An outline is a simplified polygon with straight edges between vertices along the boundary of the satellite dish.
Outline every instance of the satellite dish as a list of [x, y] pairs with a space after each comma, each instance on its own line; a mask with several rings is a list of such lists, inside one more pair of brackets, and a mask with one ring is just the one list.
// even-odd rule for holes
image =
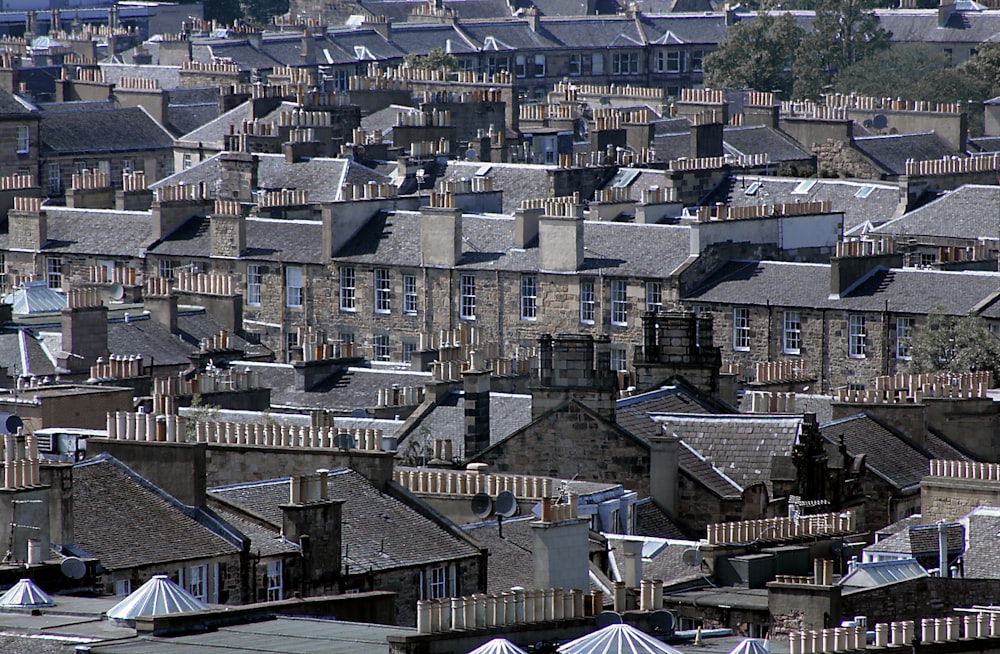
[[16, 414], [12, 413], [0, 412], [0, 426], [2, 426], [3, 432], [1, 433], [16, 434], [18, 429], [24, 426], [21, 418]]
[[872, 119], [872, 126], [879, 130], [887, 128], [888, 122], [887, 117], [882, 114], [875, 114]]
[[509, 491], [502, 491], [497, 497], [495, 503], [495, 508], [496, 514], [502, 517], [507, 518], [511, 517], [517, 514], [518, 510], [518, 506], [515, 495]]
[[867, 128], [872, 128], [873, 124], [872, 120], [866, 118], [863, 122], [863, 126]]
[[84, 577], [86, 573], [86, 565], [82, 559], [75, 557], [68, 557], [61, 562], [60, 567], [61, 572], [67, 577], [73, 579], [80, 579]]
[[476, 493], [471, 500], [471, 508], [474, 515], [479, 519], [483, 519], [489, 516], [493, 510], [493, 501], [491, 497], [484, 493]]
[[647, 619], [650, 627], [654, 632], [664, 634], [672, 634], [675, 626], [675, 617], [671, 612], [664, 610], [659, 610], [651, 612]]
[[350, 449], [353, 445], [353, 436], [348, 433], [341, 433], [334, 436], [334, 447], [344, 450]]
[[110, 286], [109, 291], [109, 295], [111, 300], [120, 301], [124, 299], [125, 295], [125, 291], [124, 287], [120, 284], [117, 283]]
[[682, 562], [691, 567], [700, 567], [703, 560], [703, 556], [699, 549], [689, 548], [682, 553]]
[[468, 161], [478, 161], [479, 157], [478, 153], [474, 148], [469, 148], [465, 153], [465, 159]]
[[595, 618], [596, 625], [599, 629], [616, 624], [622, 624], [623, 622], [622, 616], [618, 613], [613, 611], [603, 611]]
[[362, 408], [357, 408], [352, 410], [350, 418], [364, 419], [368, 418], [368, 414], [366, 409]]

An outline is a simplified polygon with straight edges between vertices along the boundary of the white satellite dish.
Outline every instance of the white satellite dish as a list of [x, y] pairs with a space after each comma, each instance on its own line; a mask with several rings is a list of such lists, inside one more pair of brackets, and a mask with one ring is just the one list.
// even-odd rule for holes
[[510, 491], [503, 491], [497, 495], [495, 502], [495, 510], [496, 514], [502, 517], [507, 518], [511, 517], [517, 514], [518, 510], [518, 505], [515, 495]]

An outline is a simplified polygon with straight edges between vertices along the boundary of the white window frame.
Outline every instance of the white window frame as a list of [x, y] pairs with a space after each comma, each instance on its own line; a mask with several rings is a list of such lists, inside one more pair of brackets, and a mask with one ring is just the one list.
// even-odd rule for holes
[[573, 77], [577, 77], [582, 75], [583, 67], [583, 55], [579, 53], [572, 53], [569, 58], [569, 75]]
[[50, 194], [57, 194], [62, 191], [61, 170], [58, 163], [49, 163], [47, 166], [47, 187]]
[[373, 347], [373, 354], [372, 359], [375, 361], [391, 361], [391, 349], [390, 338], [388, 334], [375, 334], [372, 339]]
[[693, 72], [703, 72], [703, 62], [705, 54], [705, 50], [692, 50], [689, 57], [690, 69]]
[[909, 360], [912, 358], [911, 351], [912, 344], [911, 342], [913, 330], [916, 324], [915, 318], [911, 317], [897, 317], [896, 322], [896, 337], [895, 358], [899, 360]]
[[409, 315], [416, 315], [418, 311], [417, 278], [416, 275], [403, 275], [403, 299], [404, 303], [403, 308], [404, 314]]
[[732, 347], [734, 351], [749, 351], [751, 339], [750, 328], [750, 308], [746, 307], [734, 307], [732, 315]]
[[585, 279], [580, 281], [580, 322], [583, 324], [594, 324], [596, 311], [595, 288], [595, 283], [593, 279]]
[[193, 164], [192, 159], [192, 155], [189, 153], [184, 153], [182, 156], [182, 170], [186, 170], [192, 167]]
[[520, 54], [515, 56], [515, 63], [514, 70], [516, 78], [526, 78], [526, 55]]
[[261, 306], [261, 290], [263, 278], [260, 264], [248, 264], [247, 269], [247, 304], [250, 306]]
[[304, 266], [290, 265], [285, 267], [286, 305], [287, 308], [302, 308], [303, 304], [304, 276]]
[[131, 580], [129, 579], [123, 579], [115, 581], [115, 589], [114, 594], [117, 596], [126, 596], [132, 593]]
[[50, 256], [46, 258], [46, 280], [48, 288], [56, 290], [62, 290], [64, 278], [64, 266], [62, 257]]
[[866, 358], [866, 340], [867, 336], [866, 323], [866, 317], [862, 314], [850, 314], [848, 317], [848, 356], [851, 358]]
[[270, 602], [273, 601], [279, 601], [283, 599], [283, 562], [280, 560], [268, 561], [266, 565], [266, 600]]
[[543, 54], [534, 54], [534, 77], [539, 78], [545, 77], [546, 73], [546, 56]]
[[652, 311], [657, 312], [661, 311], [663, 307], [662, 296], [662, 291], [663, 287], [662, 282], [656, 281], [647, 281], [645, 289], [646, 299], [646, 311]]
[[285, 334], [285, 355], [286, 363], [291, 363], [293, 359], [293, 353], [299, 346], [298, 332], [294, 329], [289, 329]]
[[17, 128], [17, 137], [16, 154], [26, 154], [30, 152], [30, 127], [25, 125], [19, 125]]
[[165, 258], [163, 259], [159, 259], [157, 266], [158, 274], [160, 278], [169, 279], [174, 279], [174, 272], [177, 264], [176, 260]]
[[462, 274], [460, 278], [460, 318], [464, 320], [476, 320], [476, 279], [474, 275], [468, 274]]
[[602, 53], [592, 53], [591, 66], [591, 75], [604, 75], [604, 58]]
[[374, 280], [374, 295], [375, 313], [382, 314], [389, 314], [391, 311], [391, 290], [390, 271], [386, 268], [376, 268], [373, 274]]
[[678, 50], [670, 50], [666, 52], [665, 61], [665, 72], [670, 73], [680, 73], [683, 69], [683, 52]]
[[440, 566], [431, 569], [428, 586], [428, 595], [429, 599], [439, 599], [447, 597], [448, 583], [447, 585], [448, 573], [447, 566]]
[[533, 275], [522, 275], [520, 287], [520, 318], [523, 320], [537, 320], [537, 278]]
[[799, 355], [801, 352], [801, 315], [799, 311], [783, 311], [782, 342], [782, 350], [784, 354], [793, 355]]
[[189, 593], [203, 602], [208, 602], [208, 574], [207, 566], [203, 564], [191, 566], [187, 569], [185, 576], [185, 586]]
[[402, 362], [408, 364], [412, 362], [413, 355], [416, 351], [417, 345], [414, 341], [402, 341]]
[[627, 282], [624, 280], [611, 280], [611, 325], [616, 326], [627, 326], [628, 322], [628, 313]]
[[627, 348], [623, 345], [615, 344], [610, 346], [609, 350], [610, 360], [610, 368], [614, 371], [619, 372], [627, 370]]
[[340, 293], [339, 302], [340, 310], [346, 312], [355, 312], [357, 309], [356, 285], [357, 281], [355, 268], [347, 266], [342, 266], [339, 270], [339, 285]]
[[135, 171], [135, 161], [131, 159], [122, 159], [122, 176], [133, 174]]

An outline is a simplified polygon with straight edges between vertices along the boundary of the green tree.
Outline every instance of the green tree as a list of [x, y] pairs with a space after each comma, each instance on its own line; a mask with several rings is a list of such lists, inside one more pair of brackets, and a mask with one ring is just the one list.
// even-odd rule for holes
[[935, 372], [962, 373], [973, 371], [992, 371], [995, 376], [1000, 373], [1000, 339], [991, 333], [985, 320], [977, 315], [970, 315], [960, 318], [945, 316], [942, 308], [936, 308], [928, 315], [924, 324], [914, 330], [910, 344], [911, 368], [916, 373]]
[[223, 25], [233, 25], [238, 19], [242, 19], [243, 15], [243, 11], [242, 6], [239, 0], [213, 0], [204, 3], [203, 15], [206, 20], [214, 20]]
[[429, 70], [444, 70], [449, 72], [457, 69], [458, 62], [455, 56], [445, 52], [443, 48], [437, 47], [432, 49], [425, 55], [419, 55], [415, 53], [407, 54], [404, 58], [404, 64], [408, 67]]
[[834, 83], [835, 90], [842, 93], [850, 93], [878, 97], [899, 97], [911, 100], [928, 99], [922, 95], [921, 87], [926, 77], [941, 71], [949, 70], [949, 62], [943, 53], [925, 44], [896, 44], [859, 61], [848, 67], [839, 74]]
[[269, 24], [272, 17], [278, 15], [282, 15], [288, 12], [289, 8], [289, 0], [246, 0], [244, 3], [246, 17], [249, 22], [261, 26]]
[[795, 82], [794, 93], [796, 97], [815, 98], [832, 86], [833, 82], [842, 71], [873, 54], [888, 48], [891, 33], [880, 27], [878, 16], [871, 11], [874, 4], [871, 0], [817, 0], [816, 9], [811, 31], [802, 39], [796, 52], [794, 72]]
[[956, 68], [961, 72], [977, 82], [988, 86], [988, 94], [995, 97], [1000, 91], [1000, 43], [983, 43], [978, 46], [978, 52]]
[[751, 89], [761, 91], [777, 91], [786, 96], [791, 92], [793, 82], [791, 72], [796, 46], [806, 33], [789, 14], [776, 15], [765, 12], [752, 20], [740, 21], [729, 29], [725, 40], [720, 43], [718, 49], [706, 56], [704, 60], [705, 86], [720, 89]]

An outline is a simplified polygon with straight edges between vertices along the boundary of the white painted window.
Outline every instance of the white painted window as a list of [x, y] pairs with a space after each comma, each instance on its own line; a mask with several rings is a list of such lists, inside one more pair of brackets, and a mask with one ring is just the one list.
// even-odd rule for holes
[[626, 362], [627, 358], [627, 354], [626, 347], [621, 345], [612, 345], [609, 350], [610, 356], [610, 366], [613, 371], [625, 371], [627, 368]]
[[186, 170], [192, 167], [192, 156], [189, 152], [182, 155], [182, 170]]
[[701, 72], [703, 69], [704, 50], [694, 50], [690, 52], [690, 69], [694, 72]]
[[254, 264], [247, 265], [247, 304], [253, 306], [259, 306], [261, 303], [261, 295], [262, 277], [261, 266]]
[[520, 309], [520, 316], [522, 320], [533, 320], [537, 318], [537, 278], [533, 275], [522, 275], [521, 280]]
[[580, 322], [586, 324], [593, 324], [595, 320], [595, 297], [594, 280], [590, 279], [580, 280]]
[[22, 125], [17, 127], [17, 148], [16, 152], [19, 154], [24, 154], [29, 152], [30, 148], [30, 130], [28, 126]]
[[416, 343], [411, 341], [404, 341], [402, 344], [402, 362], [408, 364], [412, 362], [413, 353], [416, 351]]
[[848, 332], [849, 344], [849, 356], [853, 358], [864, 358], [866, 355], [866, 321], [865, 316], [855, 314], [849, 316], [849, 328]]
[[665, 72], [670, 73], [679, 73], [682, 69], [683, 53], [679, 51], [669, 51], [666, 55], [666, 65]]
[[384, 334], [373, 335], [373, 359], [376, 361], [390, 361], [390, 340], [388, 335]]
[[391, 287], [389, 275], [389, 270], [385, 268], [378, 268], [374, 270], [375, 313], [387, 314], [390, 313], [390, 306]]
[[429, 594], [429, 599], [439, 599], [447, 596], [447, 568], [443, 566], [432, 568], [430, 577]]
[[524, 78], [526, 75], [526, 55], [516, 55], [515, 60], [515, 77], [520, 78]]
[[737, 307], [733, 309], [732, 336], [733, 351], [749, 351], [750, 347], [750, 309], [745, 307]]
[[61, 257], [46, 257], [46, 279], [48, 288], [52, 289], [61, 290], [63, 286], [63, 261]]
[[176, 261], [169, 259], [160, 259], [158, 262], [158, 276], [165, 279], [173, 279], [175, 267], [176, 267]]
[[646, 310], [648, 311], [659, 312], [663, 308], [662, 297], [662, 283], [657, 281], [648, 281], [646, 284]]
[[902, 360], [909, 360], [911, 357], [911, 343], [912, 333], [915, 326], [915, 319], [911, 317], [898, 317], [896, 321], [896, 358]]
[[203, 602], [207, 602], [207, 567], [204, 565], [196, 565], [188, 568], [186, 576], [187, 586], [188, 592], [195, 597]]
[[289, 308], [301, 308], [303, 304], [303, 268], [300, 266], [287, 266], [285, 275], [286, 279], [286, 306]]
[[47, 165], [48, 192], [51, 194], [57, 194], [62, 191], [61, 172], [59, 165], [56, 163], [51, 163]]
[[339, 271], [340, 275], [340, 311], [356, 311], [356, 270], [352, 267], [341, 267]]
[[475, 320], [476, 316], [476, 283], [475, 276], [471, 275], [462, 275], [460, 281], [460, 318], [468, 320]]
[[408, 315], [415, 315], [418, 310], [417, 279], [415, 275], [403, 275], [404, 313]]
[[115, 596], [126, 596], [130, 594], [132, 590], [131, 585], [131, 580], [127, 579], [123, 580], [117, 580], [115, 583]]
[[627, 282], [623, 280], [612, 280], [611, 285], [611, 325], [623, 326], [627, 325]]
[[798, 311], [785, 311], [783, 315], [783, 328], [782, 349], [784, 354], [799, 355], [801, 348], [801, 319]]
[[267, 601], [277, 601], [283, 599], [283, 565], [281, 560], [267, 562], [266, 572], [267, 576], [266, 590], [267, 594], [266, 597]]
[[545, 77], [546, 71], [546, 58], [544, 54], [536, 54], [534, 57], [534, 67], [535, 65], [534, 76], [537, 78]]

